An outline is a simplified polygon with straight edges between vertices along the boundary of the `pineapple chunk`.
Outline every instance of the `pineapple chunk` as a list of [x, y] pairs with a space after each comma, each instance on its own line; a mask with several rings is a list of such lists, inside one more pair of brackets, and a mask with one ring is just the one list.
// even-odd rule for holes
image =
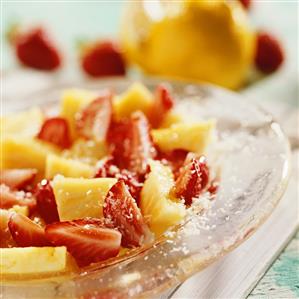
[[61, 221], [77, 219], [87, 217], [93, 217], [100, 218], [103, 214], [102, 208], [106, 196], [111, 187], [117, 182], [117, 179], [111, 178], [99, 178], [89, 179], [69, 178], [65, 178], [61, 176], [56, 176], [54, 179], [52, 184], [57, 205], [59, 217]]
[[153, 95], [143, 84], [139, 83], [133, 83], [128, 89], [128, 90], [116, 98], [114, 102], [114, 110], [116, 119], [119, 119], [123, 117], [128, 117], [133, 111], [139, 110], [147, 114], [148, 114], [150, 108], [153, 102]]
[[93, 165], [99, 160], [101, 159], [108, 154], [106, 143], [102, 141], [98, 141], [90, 140], [87, 141], [83, 139], [77, 139], [73, 144], [71, 148], [62, 152], [63, 157], [79, 160], [85, 163], [87, 163]]
[[185, 217], [186, 211], [184, 204], [171, 200], [170, 191], [174, 184], [173, 175], [169, 167], [163, 165], [157, 161], [151, 161], [150, 163], [151, 171], [142, 188], [140, 206], [143, 215], [149, 219], [149, 225], [152, 231], [158, 236], [164, 232], [170, 227], [176, 224]]
[[63, 247], [37, 247], [15, 248], [0, 248], [0, 271], [2, 275], [9, 274], [26, 274], [49, 273], [53, 273], [60, 272], [65, 270], [67, 266], [67, 256], [68, 258], [66, 247], [62, 246]]
[[215, 122], [211, 120], [211, 121], [196, 123], [182, 123], [173, 125], [169, 128], [165, 129], [160, 129], [152, 130], [151, 133], [155, 144], [159, 146], [162, 151], [171, 151], [177, 149], [182, 149], [193, 152], [201, 154], [205, 151], [206, 147], [210, 141], [214, 127], [215, 127]]
[[183, 122], [183, 118], [180, 114], [169, 111], [165, 116], [160, 126], [160, 128], [168, 128], [175, 124], [181, 123]]
[[42, 112], [39, 108], [35, 107], [29, 110], [1, 117], [0, 119], [1, 125], [1, 136], [5, 138], [11, 135], [19, 135], [29, 137], [33, 137], [37, 135], [39, 131], [44, 120], [44, 116]]
[[14, 205], [13, 207], [9, 209], [9, 211], [14, 212], [21, 214], [25, 216], [28, 216], [29, 214], [29, 210], [27, 206]]
[[37, 139], [11, 137], [1, 141], [1, 168], [33, 168], [37, 169], [41, 173], [43, 173], [45, 169], [46, 158], [49, 154], [58, 152], [58, 149], [51, 145], [41, 141]]
[[46, 169], [45, 174], [46, 178], [52, 179], [56, 174], [60, 174], [66, 177], [81, 178], [79, 177], [85, 178], [89, 178], [93, 177], [94, 173], [94, 168], [89, 165], [82, 162], [70, 159], [68, 159], [54, 155], [49, 155], [47, 156], [46, 165]]
[[74, 139], [77, 137], [75, 122], [75, 118], [77, 113], [85, 106], [91, 102], [97, 96], [95, 92], [87, 91], [89, 90], [75, 89], [69, 89], [64, 92], [62, 96], [61, 106], [60, 111], [60, 115], [65, 118], [68, 121], [70, 130], [71, 138]]

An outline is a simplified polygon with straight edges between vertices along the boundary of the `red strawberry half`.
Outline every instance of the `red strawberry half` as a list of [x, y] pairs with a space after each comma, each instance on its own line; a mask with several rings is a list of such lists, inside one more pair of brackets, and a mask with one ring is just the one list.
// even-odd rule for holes
[[193, 157], [191, 158], [187, 156], [185, 164], [180, 170], [178, 177], [175, 183], [175, 195], [185, 200], [185, 204], [188, 205], [192, 204], [193, 198], [198, 197], [202, 191], [207, 185], [209, 180], [209, 171], [204, 157], [203, 156], [199, 158]]
[[25, 216], [17, 213], [13, 213], [10, 217], [8, 224], [9, 229], [12, 236], [17, 245], [21, 247], [25, 247], [36, 246], [40, 247], [45, 246], [50, 246], [50, 243], [46, 240], [44, 229], [40, 226]]
[[138, 246], [143, 244], [148, 243], [152, 240], [152, 235], [135, 201], [129, 192], [124, 182], [120, 180], [110, 189], [106, 197], [104, 205], [103, 210], [104, 217], [112, 222], [117, 229], [121, 232], [122, 236], [122, 244], [127, 247]]
[[4, 184], [8, 186], [13, 189], [22, 189], [29, 185], [33, 182], [35, 177], [37, 173], [37, 169], [6, 169], [0, 171], [0, 184]]
[[109, 91], [104, 91], [103, 94], [93, 101], [86, 107], [83, 110], [78, 117], [76, 121], [76, 125], [78, 130], [79, 135], [88, 139], [102, 140], [106, 139], [107, 132], [109, 128], [112, 114], [112, 93]]
[[37, 209], [39, 213], [45, 221], [46, 223], [50, 223], [54, 222], [59, 221], [59, 217], [56, 203], [54, 193], [49, 181], [44, 179], [37, 186], [35, 194], [36, 199], [37, 203]]
[[99, 262], [118, 255], [120, 249], [121, 239], [121, 235], [117, 230], [104, 227], [101, 222], [91, 219], [82, 219], [80, 220], [60, 222], [47, 225], [45, 230], [47, 238], [56, 246], [66, 246], [68, 250], [76, 260], [79, 266], [86, 266], [92, 263]]
[[95, 43], [89, 46], [85, 49], [81, 58], [81, 62], [83, 70], [89, 75], [95, 77], [125, 75], [126, 71], [125, 62], [119, 47], [117, 44], [108, 40]]
[[113, 158], [109, 158], [104, 161], [103, 162], [101, 166], [99, 167], [95, 176], [96, 178], [107, 177], [116, 178], [120, 180], [123, 180], [125, 184], [128, 188], [130, 193], [137, 203], [138, 205], [140, 194], [143, 184], [140, 179], [137, 175], [125, 169], [120, 170], [118, 167], [113, 164]]
[[263, 32], [258, 34], [257, 39], [257, 47], [255, 59], [255, 63], [257, 68], [264, 73], [268, 74], [273, 72], [277, 70], [282, 64], [284, 59], [284, 55], [283, 50], [278, 40], [269, 34]]
[[61, 57], [56, 46], [52, 42], [44, 29], [39, 27], [24, 33], [18, 33], [14, 41], [15, 42], [16, 54], [20, 62], [29, 67], [42, 70], [46, 70], [50, 71], [56, 69], [60, 66], [61, 62]]
[[35, 209], [36, 205], [36, 201], [35, 199], [30, 192], [18, 191], [13, 191], [7, 186], [1, 183], [0, 188], [0, 208], [7, 209], [12, 208], [14, 205], [27, 206], [31, 212]]
[[129, 119], [113, 124], [108, 137], [111, 153], [117, 166], [122, 169], [126, 169], [139, 175], [143, 175], [147, 172], [148, 160], [152, 158], [157, 154], [151, 139], [149, 129], [149, 125], [147, 119], [143, 113], [138, 111], [133, 113]]
[[60, 117], [54, 117], [48, 119], [44, 122], [40, 131], [37, 137], [37, 138], [47, 142], [49, 142], [61, 148], [69, 148], [71, 144], [71, 142], [69, 128], [67, 121], [64, 118]]
[[151, 125], [155, 128], [159, 127], [159, 126], [162, 122], [167, 112], [173, 108], [174, 102], [173, 98], [171, 96], [170, 92], [167, 87], [162, 84], [160, 84], [156, 89], [154, 102], [150, 112], [149, 118]]

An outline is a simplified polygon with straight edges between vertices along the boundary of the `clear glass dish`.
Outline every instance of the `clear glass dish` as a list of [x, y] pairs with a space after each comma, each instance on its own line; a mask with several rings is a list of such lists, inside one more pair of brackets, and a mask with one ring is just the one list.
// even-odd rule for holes
[[[267, 218], [276, 206], [286, 187], [288, 179], [290, 151], [288, 142], [279, 125], [267, 114], [257, 107], [252, 105], [238, 94], [214, 86], [173, 82], [168, 82], [176, 98], [179, 109], [187, 113], [190, 118], [199, 119], [213, 118], [217, 120], [217, 141], [212, 151], [221, 167], [220, 188], [206, 213], [196, 213], [188, 216], [185, 223], [174, 228], [171, 232], [160, 238], [151, 246], [130, 251], [128, 255], [110, 260], [104, 263], [91, 266], [78, 273], [58, 274], [52, 277], [39, 277], [28, 279], [20, 278], [16, 281], [2, 281], [2, 298], [110, 298], [153, 297], [178, 284], [218, 259], [245, 241]], [[25, 99], [16, 99], [12, 102], [5, 102], [5, 111], [24, 109], [34, 105], [39, 105], [48, 109], [56, 106], [63, 88], [78, 87], [96, 90], [105, 87], [112, 87], [117, 93], [125, 90], [132, 81], [118, 78], [108, 80], [62, 83], [36, 93]], [[145, 80], [144, 83], [152, 90], [161, 81], [155, 80]]]

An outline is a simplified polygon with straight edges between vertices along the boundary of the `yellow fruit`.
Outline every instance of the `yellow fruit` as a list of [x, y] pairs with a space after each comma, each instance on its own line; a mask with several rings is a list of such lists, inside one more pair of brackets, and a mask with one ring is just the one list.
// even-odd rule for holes
[[60, 174], [66, 177], [81, 178], [79, 177], [86, 178], [90, 178], [94, 176], [94, 168], [87, 164], [82, 162], [71, 159], [68, 159], [54, 155], [50, 155], [47, 157], [46, 164], [46, 169], [45, 174], [46, 178], [51, 179], [57, 174]]
[[0, 130], [2, 138], [5, 138], [11, 135], [16, 135], [20, 136], [33, 137], [37, 135], [39, 131], [44, 120], [44, 116], [42, 112], [39, 108], [35, 107], [29, 110], [9, 115], [1, 117], [1, 130]]
[[199, 0], [171, 1], [161, 1], [157, 7], [152, 3], [145, 5], [141, 2], [128, 2], [121, 29], [121, 43], [128, 60], [139, 65], [147, 73], [175, 78], [210, 82], [230, 88], [240, 88], [245, 81], [252, 63], [255, 50], [255, 36], [248, 20], [247, 14], [238, 1], [219, 0], [215, 1]]
[[94, 217], [98, 218], [102, 217], [102, 209], [105, 198], [110, 188], [115, 184], [117, 180], [113, 178], [99, 178], [89, 179], [69, 178], [65, 178], [61, 176], [56, 176], [54, 179], [52, 184], [57, 205], [59, 217], [61, 221], [77, 219], [87, 217]]
[[27, 206], [23, 206], [15, 205], [13, 207], [9, 209], [9, 211], [14, 212], [21, 214], [25, 216], [28, 216], [29, 214], [29, 210]]
[[153, 101], [153, 95], [143, 84], [135, 82], [124, 93], [115, 98], [115, 100], [113, 104], [113, 108], [115, 113], [115, 118], [119, 119], [123, 117], [128, 117], [133, 111], [140, 110], [146, 114], [148, 113]]
[[53, 273], [60, 272], [65, 270], [67, 265], [67, 252], [66, 247], [28, 247], [24, 248], [0, 248], [0, 255], [1, 256], [0, 263], [0, 270], [1, 274], [5, 275], [10, 274], [30, 274]]
[[49, 154], [54, 153], [58, 153], [58, 151], [55, 147], [41, 141], [37, 139], [33, 139], [21, 137], [10, 137], [1, 141], [1, 168], [33, 168], [37, 169], [40, 173], [44, 173], [45, 168], [46, 158]]
[[183, 122], [183, 118], [180, 114], [173, 112], [169, 111], [165, 116], [160, 126], [160, 128], [168, 128], [175, 124], [177, 124]]
[[98, 141], [90, 140], [87, 141], [83, 139], [77, 139], [69, 150], [64, 150], [62, 153], [63, 157], [70, 158], [82, 161], [82, 162], [87, 163], [93, 165], [99, 160], [101, 159], [108, 154], [107, 147], [106, 143], [102, 141]]
[[60, 115], [65, 118], [67, 119], [70, 129], [70, 131], [72, 139], [75, 139], [77, 136], [75, 122], [75, 118], [77, 114], [81, 109], [92, 101], [97, 96], [95, 92], [87, 91], [89, 90], [75, 89], [69, 89], [64, 92], [62, 96], [60, 111]]
[[170, 195], [170, 191], [174, 184], [173, 176], [170, 168], [163, 165], [157, 161], [151, 161], [150, 163], [151, 171], [143, 186], [141, 193], [140, 207], [143, 215], [149, 220], [149, 225], [151, 229], [157, 236], [163, 233], [170, 227], [181, 221], [185, 216], [186, 210], [183, 204], [179, 202], [173, 201]]
[[206, 121], [208, 122], [192, 123], [182, 123], [173, 125], [169, 128], [152, 130], [151, 133], [155, 144], [157, 144], [162, 151], [171, 151], [177, 149], [182, 149], [193, 152], [201, 154], [205, 151], [206, 147], [210, 141], [215, 124], [215, 121]]

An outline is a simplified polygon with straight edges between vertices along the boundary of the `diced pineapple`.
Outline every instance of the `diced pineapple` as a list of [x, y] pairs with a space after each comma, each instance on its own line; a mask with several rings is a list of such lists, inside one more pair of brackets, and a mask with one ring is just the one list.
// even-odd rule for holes
[[182, 149], [193, 152], [201, 154], [205, 151], [206, 147], [210, 142], [213, 130], [215, 127], [215, 122], [211, 120], [211, 121], [196, 123], [182, 123], [173, 125], [169, 128], [165, 129], [160, 129], [152, 130], [151, 133], [155, 144], [159, 146], [162, 151], [171, 151], [177, 149]]
[[91, 101], [97, 97], [96, 93], [91, 91], [80, 89], [71, 89], [64, 91], [61, 102], [60, 115], [65, 118], [66, 118], [69, 124], [71, 136], [74, 140], [77, 136], [75, 122], [75, 118], [77, 113], [85, 106], [91, 102]]
[[170, 111], [165, 116], [160, 126], [160, 128], [168, 128], [175, 124], [181, 123], [183, 122], [183, 118], [180, 114]]
[[87, 217], [102, 217], [103, 213], [102, 209], [105, 198], [109, 190], [117, 181], [115, 178], [99, 178], [89, 179], [69, 178], [65, 178], [61, 176], [56, 176], [54, 179], [52, 184], [57, 205], [59, 217], [61, 221], [68, 220], [72, 220]]
[[115, 118], [119, 119], [123, 117], [128, 117], [133, 111], [139, 110], [147, 114], [148, 114], [150, 108], [153, 102], [153, 95], [143, 84], [139, 83], [133, 83], [124, 93], [115, 98], [113, 107], [115, 114]]
[[1, 274], [5, 275], [10, 274], [26, 274], [49, 273], [53, 273], [65, 271], [67, 264], [67, 256], [68, 258], [66, 247], [62, 246], [63, 247], [46, 247], [6, 248], [0, 248], [0, 270]]
[[5, 138], [11, 135], [16, 135], [20, 136], [33, 137], [37, 135], [40, 129], [44, 119], [44, 115], [40, 109], [35, 107], [29, 110], [9, 115], [1, 117], [1, 125], [0, 130], [2, 138]]
[[46, 169], [45, 174], [46, 178], [51, 179], [55, 176], [55, 175], [60, 174], [66, 177], [81, 178], [79, 177], [85, 178], [89, 178], [93, 177], [94, 173], [94, 168], [87, 164], [80, 161], [78, 161], [61, 157], [54, 155], [48, 155], [46, 161]]
[[184, 218], [186, 213], [185, 205], [180, 202], [172, 200], [170, 195], [170, 191], [174, 184], [173, 175], [169, 167], [163, 165], [157, 161], [151, 161], [150, 164], [151, 171], [142, 188], [140, 206], [142, 213], [149, 221], [149, 225], [152, 231], [158, 236], [164, 232], [170, 227], [176, 224]]
[[54, 153], [58, 153], [58, 149], [51, 145], [41, 141], [37, 139], [33, 139], [21, 137], [10, 137], [1, 141], [1, 168], [33, 168], [37, 169], [40, 173], [44, 173], [45, 168], [46, 158], [49, 154]]
[[82, 162], [87, 163], [93, 165], [99, 160], [108, 154], [107, 149], [106, 143], [102, 141], [98, 141], [90, 140], [87, 141], [83, 139], [77, 139], [73, 144], [71, 148], [62, 152], [62, 155], [67, 158], [70, 158], [82, 161]]
[[28, 216], [29, 215], [29, 211], [28, 206], [26, 206], [14, 205], [13, 207], [9, 209], [9, 211], [14, 212], [21, 214], [25, 216]]

